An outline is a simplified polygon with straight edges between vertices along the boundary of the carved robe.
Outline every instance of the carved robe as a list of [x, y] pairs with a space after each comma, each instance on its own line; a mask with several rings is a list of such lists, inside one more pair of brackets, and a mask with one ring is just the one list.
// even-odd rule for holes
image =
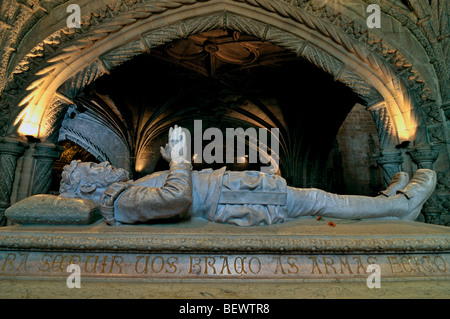
[[287, 191], [286, 181], [278, 175], [268, 175], [256, 171], [234, 172], [227, 171], [223, 168], [218, 170], [191, 171], [191, 164], [177, 164], [171, 163], [171, 170], [152, 174], [135, 181], [129, 182], [127, 188], [117, 198], [114, 203], [114, 215], [116, 221], [124, 223], [134, 223], [186, 214], [193, 216], [200, 216], [214, 222], [235, 224], [241, 226], [272, 224], [286, 221], [287, 217], [286, 203]]

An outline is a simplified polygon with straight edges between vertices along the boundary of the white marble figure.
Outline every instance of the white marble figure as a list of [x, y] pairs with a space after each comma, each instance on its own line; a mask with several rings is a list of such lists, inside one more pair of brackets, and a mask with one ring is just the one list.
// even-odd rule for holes
[[130, 224], [179, 216], [203, 217], [213, 222], [226, 223], [242, 226], [267, 225], [278, 223], [302, 216], [319, 216], [344, 219], [392, 218], [413, 220], [417, 218], [423, 205], [433, 192], [436, 184], [436, 174], [433, 170], [418, 169], [410, 182], [408, 174], [401, 172], [395, 175], [389, 187], [376, 197], [337, 195], [316, 189], [300, 189], [287, 186], [285, 180], [277, 175], [269, 175], [255, 171], [233, 172], [223, 169], [217, 170], [192, 171], [192, 166], [186, 152], [186, 138], [180, 127], [175, 126], [169, 133], [169, 143], [161, 151], [164, 158], [170, 162], [170, 170], [152, 174], [135, 181], [129, 180], [127, 172], [122, 169], [117, 169], [106, 163], [98, 164], [75, 161], [65, 167], [61, 184], [61, 196], [91, 199], [100, 204], [101, 213], [109, 225]]

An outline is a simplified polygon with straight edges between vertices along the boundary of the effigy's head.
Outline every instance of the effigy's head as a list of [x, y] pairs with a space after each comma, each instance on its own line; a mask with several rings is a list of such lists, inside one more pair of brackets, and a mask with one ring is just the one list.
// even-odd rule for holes
[[84, 162], [73, 160], [70, 164], [65, 166], [62, 175], [60, 187], [60, 196], [65, 197], [89, 199], [98, 202], [101, 196], [110, 185], [116, 182], [125, 182], [129, 180], [129, 175], [127, 171], [121, 168], [116, 168], [107, 162], [103, 162], [99, 164], [91, 162]]

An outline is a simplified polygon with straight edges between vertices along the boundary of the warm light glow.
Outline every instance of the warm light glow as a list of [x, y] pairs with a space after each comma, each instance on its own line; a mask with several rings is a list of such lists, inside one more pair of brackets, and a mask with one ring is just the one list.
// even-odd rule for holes
[[18, 133], [25, 136], [30, 135], [28, 136], [38, 137], [40, 125], [39, 123], [39, 119], [36, 118], [36, 115], [33, 116], [35, 113], [36, 106], [30, 104], [21, 112], [14, 123], [14, 125], [17, 125], [21, 120], [22, 122], [18, 130]]
[[19, 134], [26, 136], [30, 136], [37, 137], [39, 132], [39, 124], [31, 123], [27, 122], [23, 122], [18, 130]]
[[240, 164], [245, 163], [246, 163], [246, 156], [241, 156], [237, 158], [237, 163], [242, 163]]
[[396, 117], [394, 116], [395, 123], [397, 127], [397, 132], [400, 143], [407, 141], [414, 141], [417, 136], [418, 123], [416, 117], [414, 108], [408, 100], [403, 100], [403, 107], [404, 111]]
[[145, 161], [141, 160], [142, 159], [137, 159], [136, 162], [135, 167], [135, 171], [139, 173], [143, 171], [145, 167]]

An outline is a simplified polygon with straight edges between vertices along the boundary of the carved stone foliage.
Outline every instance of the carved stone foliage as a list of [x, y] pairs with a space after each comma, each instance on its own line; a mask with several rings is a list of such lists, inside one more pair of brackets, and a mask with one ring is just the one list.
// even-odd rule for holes
[[439, 80], [443, 99], [446, 100], [450, 91], [448, 83], [449, 58], [448, 49], [450, 28], [450, 24], [448, 23], [449, 5], [447, 1], [407, 1], [409, 7], [407, 9], [391, 1], [369, 0], [362, 0], [368, 4], [376, 3], [384, 13], [398, 21], [411, 32], [415, 39], [419, 42], [426, 52], [430, 60]]
[[413, 162], [417, 164], [419, 169], [420, 168], [433, 169], [433, 164], [437, 159], [439, 155], [440, 147], [438, 146], [433, 146], [435, 147], [420, 148], [416, 148], [408, 152], [408, 153], [411, 157], [413, 161]]
[[80, 71], [63, 84], [59, 89], [59, 91], [69, 98], [74, 99], [79, 94], [81, 89], [94, 81], [105, 73], [105, 72], [100, 63], [96, 61], [92, 63]]
[[393, 148], [397, 143], [396, 134], [390, 118], [387, 113], [386, 107], [380, 107], [371, 111], [371, 113], [378, 131], [379, 136], [380, 148], [382, 149]]
[[343, 72], [338, 75], [337, 79], [353, 89], [368, 105], [374, 104], [383, 100], [383, 98], [377, 90], [376, 90], [362, 78], [358, 75], [346, 68]]
[[[365, 27], [346, 17], [336, 8], [328, 7], [322, 4], [318, 5], [310, 5], [309, 0], [295, 5], [288, 5], [281, 1], [256, 0], [258, 1], [238, 0], [236, 2], [243, 2], [252, 6], [258, 7], [293, 20], [319, 32], [333, 41], [341, 45], [346, 49], [362, 58], [374, 59], [369, 56], [350, 40], [345, 37], [349, 36], [364, 45], [369, 45], [376, 52], [375, 47], [380, 46], [388, 49], [381, 49], [381, 53], [395, 52], [398, 56], [398, 50], [390, 49], [387, 44], [367, 31]], [[159, 4], [155, 2], [139, 1], [132, 2], [123, 0], [122, 2], [118, 1], [115, 5], [99, 11], [88, 17], [84, 17], [82, 32], [85, 36], [82, 42], [88, 45], [125, 26], [132, 24], [141, 19], [185, 5], [191, 5], [197, 2], [193, 0], [181, 0], [163, 3]], [[53, 41], [47, 41], [38, 56], [43, 57], [51, 56], [54, 51], [54, 46], [80, 37], [80, 35], [71, 33], [66, 30], [61, 30], [58, 35], [52, 35]], [[137, 11], [123, 18], [117, 18], [121, 13], [133, 10]], [[25, 59], [31, 62], [36, 56], [29, 56]], [[264, 36], [268, 29], [262, 29], [260, 35]], [[384, 72], [385, 68], [377, 62], [377, 66]], [[404, 62], [403, 66], [412, 68], [411, 64]], [[336, 32], [336, 27], [342, 29], [345, 33]], [[417, 83], [425, 83], [417, 78]], [[202, 29], [201, 23], [197, 23], [198, 27]], [[331, 24], [323, 23], [327, 19]], [[83, 48], [79, 44], [76, 49]], [[227, 24], [227, 20], [221, 24]]]
[[143, 43], [141, 39], [137, 39], [128, 43], [125, 45], [111, 51], [105, 54], [100, 58], [104, 66], [109, 70], [117, 66], [146, 51], [146, 48]]
[[43, 139], [50, 141], [55, 142], [59, 133], [60, 126], [66, 112], [68, 108], [71, 104], [68, 100], [64, 98], [59, 96], [55, 96], [54, 100], [46, 111], [45, 115], [44, 120], [41, 125], [41, 130]]
[[96, 145], [87, 137], [83, 134], [71, 128], [66, 127], [62, 127], [59, 136], [59, 141], [66, 140], [70, 140], [74, 142], [82, 147], [87, 151], [96, 157], [98, 160], [102, 162], [106, 161], [111, 162], [109, 158], [101, 149], [101, 148]]

